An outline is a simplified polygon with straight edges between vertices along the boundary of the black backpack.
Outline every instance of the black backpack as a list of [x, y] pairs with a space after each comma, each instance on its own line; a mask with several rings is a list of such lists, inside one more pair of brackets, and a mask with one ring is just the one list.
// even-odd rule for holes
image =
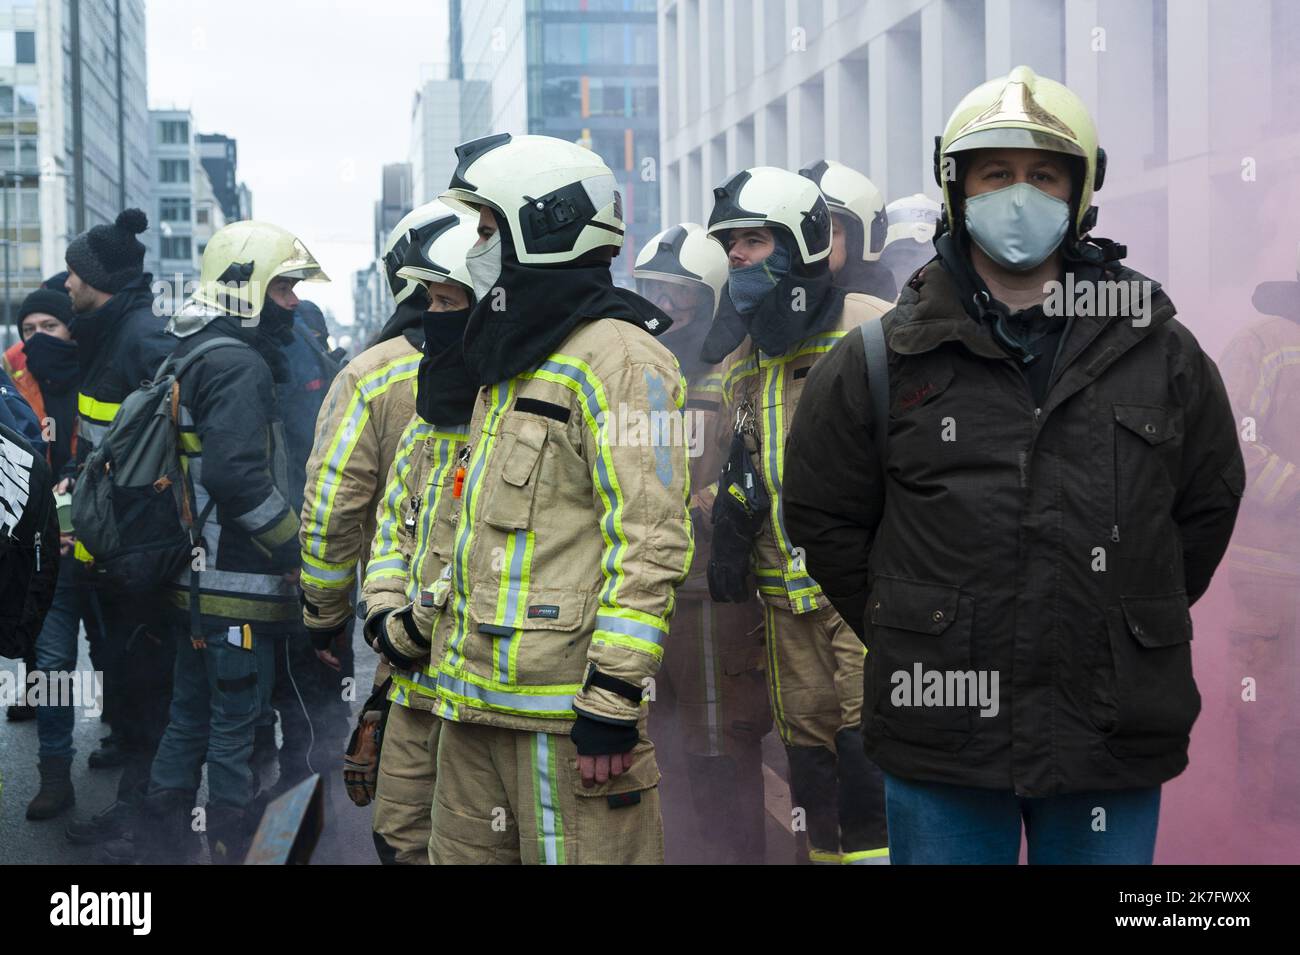
[[15, 431], [0, 423], [0, 657], [21, 659], [30, 655], [54, 596], [59, 562], [59, 532], [57, 514], [52, 495], [53, 479], [47, 462]]
[[181, 377], [197, 358], [216, 347], [251, 347], [233, 337], [219, 337], [200, 343], [173, 366], [173, 356], [164, 361], [153, 378], [126, 398], [103, 438], [87, 458], [74, 490], [72, 513], [77, 541], [93, 559], [87, 570], [95, 584], [124, 594], [150, 593], [175, 577], [189, 561], [214, 502], [210, 499], [196, 519], [192, 512], [193, 495], [180, 463], [178, 415]]

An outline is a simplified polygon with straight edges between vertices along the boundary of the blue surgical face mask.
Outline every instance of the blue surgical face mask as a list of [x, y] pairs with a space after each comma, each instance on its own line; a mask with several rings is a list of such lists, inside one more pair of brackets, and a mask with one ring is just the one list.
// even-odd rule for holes
[[1029, 183], [1019, 183], [995, 191], [968, 198], [965, 204], [965, 221], [972, 238], [991, 259], [1006, 268], [1015, 271], [1028, 271], [1045, 261], [1059, 246], [1068, 229], [1070, 208], [1067, 202], [1051, 196]]
[[782, 242], [778, 241], [769, 256], [761, 262], [731, 270], [728, 276], [728, 293], [737, 311], [743, 314], [753, 311], [791, 269], [791, 254]]

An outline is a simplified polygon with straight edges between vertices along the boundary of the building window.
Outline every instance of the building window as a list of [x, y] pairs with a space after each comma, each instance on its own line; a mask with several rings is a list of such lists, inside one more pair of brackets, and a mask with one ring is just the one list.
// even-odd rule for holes
[[209, 222], [209, 210], [206, 208], [201, 208], [196, 211], [196, 223], [202, 225], [207, 225]]
[[191, 238], [187, 236], [163, 237], [161, 241], [161, 258], [166, 260], [183, 259], [191, 259]]
[[176, 145], [189, 143], [189, 125], [187, 120], [163, 120], [160, 125], [160, 143], [165, 144]]
[[36, 60], [35, 53], [35, 34], [31, 31], [16, 31], [15, 36], [15, 59], [17, 64], [35, 64]]
[[190, 222], [190, 199], [181, 197], [163, 197], [160, 202], [160, 220], [167, 222]]
[[177, 159], [162, 159], [160, 163], [160, 181], [164, 183], [188, 183], [190, 179], [189, 160]]

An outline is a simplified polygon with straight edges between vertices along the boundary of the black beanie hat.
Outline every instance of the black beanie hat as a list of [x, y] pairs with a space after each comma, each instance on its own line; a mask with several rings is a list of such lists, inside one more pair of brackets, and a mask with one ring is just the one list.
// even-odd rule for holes
[[69, 269], [94, 289], [114, 295], [143, 274], [145, 246], [134, 237], [147, 230], [148, 224], [145, 212], [131, 207], [121, 212], [113, 225], [98, 225], [74, 239], [68, 247], [65, 257]]
[[67, 293], [43, 288], [32, 292], [24, 300], [18, 312], [16, 322], [19, 328], [26, 317], [33, 314], [42, 313], [52, 315], [66, 326], [70, 325], [72, 314], [71, 300]]

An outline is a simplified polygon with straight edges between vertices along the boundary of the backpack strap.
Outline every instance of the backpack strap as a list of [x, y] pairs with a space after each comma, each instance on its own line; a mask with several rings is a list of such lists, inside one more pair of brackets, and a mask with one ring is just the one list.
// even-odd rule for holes
[[888, 361], [888, 350], [884, 335], [882, 319], [871, 319], [858, 326], [864, 345], [867, 382], [871, 404], [874, 442], [878, 456], [883, 465], [886, 452], [889, 406]]

